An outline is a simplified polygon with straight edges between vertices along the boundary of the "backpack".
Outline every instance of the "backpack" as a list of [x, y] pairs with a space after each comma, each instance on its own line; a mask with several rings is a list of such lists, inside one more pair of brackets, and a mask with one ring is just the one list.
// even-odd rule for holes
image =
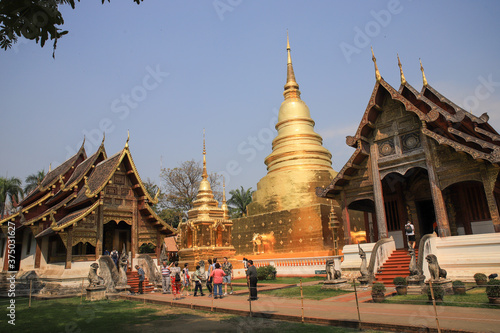
[[411, 225], [409, 224], [408, 223], [405, 227], [405, 232], [408, 233], [412, 233], [413, 229]]
[[177, 272], [175, 275], [175, 282], [180, 282], [181, 281], [180, 274]]

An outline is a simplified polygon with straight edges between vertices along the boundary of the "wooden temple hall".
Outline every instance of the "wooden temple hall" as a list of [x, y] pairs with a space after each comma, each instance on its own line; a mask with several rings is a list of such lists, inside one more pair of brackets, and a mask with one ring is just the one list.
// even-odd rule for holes
[[101, 145], [92, 156], [87, 157], [83, 144], [77, 153], [59, 166], [48, 173], [35, 190], [20, 203], [18, 212], [1, 221], [2, 235], [0, 242], [5, 247], [8, 224], [15, 223], [16, 231], [15, 256], [15, 267], [9, 267], [7, 257], [3, 256], [3, 271], [35, 270], [39, 273], [58, 274], [71, 268], [80, 268], [83, 273], [88, 272], [89, 263], [96, 261], [105, 251], [125, 251], [133, 257], [147, 248], [152, 255], [159, 259], [159, 253], [164, 237], [175, 234], [175, 230], [158, 216], [152, 208], [159, 198], [149, 195], [138, 173], [129, 150], [128, 139], [124, 148], [113, 156], [107, 157], [103, 139]]
[[[328, 187], [317, 188], [317, 195], [334, 199], [341, 205], [346, 244], [351, 243], [356, 230], [362, 229], [366, 231], [366, 242], [373, 242], [392, 235], [398, 248], [407, 247], [404, 226], [407, 220], [411, 220], [415, 227], [417, 243], [422, 236], [437, 231], [439, 237], [500, 232], [499, 204], [500, 194], [499, 166], [500, 162], [500, 136], [488, 122], [489, 118], [486, 113], [478, 117], [464, 110], [445, 97], [428, 84], [421, 64], [423, 87], [419, 92], [406, 81], [399, 58], [401, 85], [397, 91], [380, 76], [376, 61], [374, 55], [376, 82], [368, 104], [355, 135], [347, 137], [346, 143], [356, 150]], [[361, 212], [364, 217], [361, 222], [349, 218], [352, 211]]]

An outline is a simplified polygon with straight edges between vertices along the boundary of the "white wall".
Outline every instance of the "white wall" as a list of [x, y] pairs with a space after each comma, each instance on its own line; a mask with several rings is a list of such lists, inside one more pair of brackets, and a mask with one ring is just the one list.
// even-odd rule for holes
[[425, 243], [423, 251], [420, 250], [419, 255], [423, 255], [424, 260], [423, 265], [423, 272], [428, 280], [430, 275], [425, 257], [431, 253], [437, 256], [439, 265], [447, 271], [447, 277], [453, 280], [457, 279], [473, 281], [473, 275], [479, 272], [488, 275], [494, 273], [500, 274], [500, 233], [489, 233], [485, 234], [469, 235], [445, 237], [432, 237]]

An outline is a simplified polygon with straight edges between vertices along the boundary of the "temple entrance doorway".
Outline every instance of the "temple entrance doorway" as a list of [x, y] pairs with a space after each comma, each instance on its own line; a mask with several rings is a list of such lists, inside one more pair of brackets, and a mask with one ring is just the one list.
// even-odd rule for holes
[[115, 249], [119, 252], [122, 252], [124, 245], [127, 252], [131, 251], [131, 226], [124, 221], [117, 222], [112, 220], [104, 225], [103, 236], [103, 251], [107, 251], [110, 252]]
[[417, 245], [421, 236], [427, 233], [432, 233], [432, 227], [434, 220], [434, 209], [427, 170], [420, 167], [415, 167], [406, 171], [404, 175], [396, 172], [392, 172], [384, 176], [382, 180], [382, 187], [386, 217], [388, 236], [394, 238], [396, 244], [396, 248], [401, 249], [408, 247], [404, 226], [408, 220], [412, 221], [415, 227], [415, 233], [417, 240]]
[[477, 181], [465, 181], [450, 185], [445, 190], [447, 196], [451, 202], [453, 209], [449, 214], [450, 218], [450, 226], [457, 231], [452, 234], [462, 235], [471, 234], [493, 233], [494, 229], [483, 184]]
[[418, 223], [421, 236], [433, 233], [434, 229], [433, 225], [435, 221], [435, 215], [434, 206], [432, 200], [423, 200], [421, 201], [416, 201], [415, 203], [418, 219]]
[[[350, 242], [351, 244], [368, 242], [367, 243], [377, 242], [378, 238], [378, 229], [376, 225], [375, 210], [375, 205], [372, 199], [360, 199], [350, 203], [348, 206], [349, 223], [350, 233]], [[335, 235], [335, 238], [338, 239], [339, 235]]]

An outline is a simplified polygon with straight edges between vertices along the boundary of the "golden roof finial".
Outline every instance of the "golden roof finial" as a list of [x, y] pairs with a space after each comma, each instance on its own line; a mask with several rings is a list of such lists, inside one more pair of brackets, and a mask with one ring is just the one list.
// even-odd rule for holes
[[425, 72], [424, 74], [424, 69], [422, 65], [421, 59], [419, 57], [420, 64], [420, 68], [422, 73], [423, 83], [424, 87], [427, 87], [428, 83], [426, 79]]
[[225, 178], [223, 175], [223, 196], [222, 200], [223, 204], [226, 204], [226, 200], [225, 185]]
[[51, 167], [51, 162], [49, 165], [49, 172], [48, 170], [49, 174], [52, 170]]
[[300, 94], [298, 82], [297, 84], [294, 73], [293, 68], [291, 57], [291, 51], [289, 42], [288, 29], [287, 31], [287, 57], [288, 55], [287, 62], [287, 81], [284, 87], [284, 93], [285, 100], [291, 98], [300, 98]]
[[203, 129], [203, 169], [202, 178], [206, 180], [208, 177], [206, 166], [206, 155], [205, 138], [205, 129]]
[[125, 146], [125, 148], [129, 149], [127, 148], [129, 148], [129, 144], [130, 136], [129, 130], [127, 130], [127, 138]]
[[398, 61], [398, 65], [400, 69], [400, 74], [401, 84], [404, 85], [406, 84], [406, 79], [405, 79], [403, 71], [401, 62], [400, 61], [399, 55], [397, 54]]
[[102, 146], [104, 144], [105, 138], [105, 132], [103, 132], [103, 138], [101, 144]]
[[376, 81], [379, 82], [381, 81], [381, 76], [377, 65], [376, 60], [373, 49], [371, 46], [372, 58], [373, 63], [374, 61], [375, 71]]

